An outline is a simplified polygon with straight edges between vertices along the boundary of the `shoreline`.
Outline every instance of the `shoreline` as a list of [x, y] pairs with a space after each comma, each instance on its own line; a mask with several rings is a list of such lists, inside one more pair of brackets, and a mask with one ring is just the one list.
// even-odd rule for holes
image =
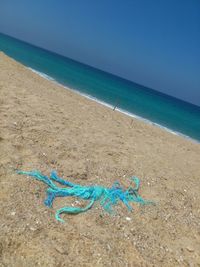
[[[177, 131], [175, 131], [169, 128], [152, 121], [142, 117], [130, 112], [116, 107], [115, 110], [119, 112], [128, 116], [129, 117], [134, 118], [147, 124], [150, 125], [157, 127], [170, 133], [177, 136], [184, 138], [184, 139], [192, 141], [194, 143], [200, 144], [200, 141], [197, 140], [188, 136]], [[24, 65], [24, 67], [25, 67], [34, 73], [47, 80], [54, 82], [58, 85], [63, 87], [66, 89], [71, 91], [88, 99], [107, 107], [111, 109], [112, 109], [115, 107], [109, 104], [90, 95], [82, 93], [76, 89], [66, 86], [50, 76], [46, 74], [36, 70], [30, 67], [28, 67]]]

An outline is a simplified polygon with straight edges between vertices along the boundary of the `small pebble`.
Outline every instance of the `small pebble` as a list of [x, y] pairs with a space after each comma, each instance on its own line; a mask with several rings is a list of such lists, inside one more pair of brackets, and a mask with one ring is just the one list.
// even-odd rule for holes
[[60, 244], [55, 244], [54, 247], [57, 252], [61, 254], [67, 254], [67, 252], [64, 247]]
[[127, 222], [128, 221], [131, 221], [131, 218], [130, 217], [126, 217]]
[[107, 243], [107, 247], [110, 251], [111, 250], [111, 246], [108, 244]]
[[194, 252], [194, 248], [190, 246], [189, 245], [186, 249], [190, 252]]
[[16, 212], [14, 211], [10, 213], [12, 214], [10, 215], [15, 216]]

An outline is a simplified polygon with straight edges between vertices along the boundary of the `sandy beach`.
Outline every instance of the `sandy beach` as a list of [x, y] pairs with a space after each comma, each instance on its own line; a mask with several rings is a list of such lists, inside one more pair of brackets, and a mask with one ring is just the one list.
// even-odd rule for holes
[[[0, 52], [0, 212], [0, 266], [18, 267], [37, 266], [59, 267], [70, 266], [200, 266], [200, 145], [182, 137], [174, 135], [164, 130], [127, 116], [77, 94], [51, 81], [46, 80]], [[58, 174], [66, 179], [84, 185], [97, 184], [110, 187], [116, 179], [128, 188], [130, 176], [138, 176], [141, 180], [140, 195], [146, 199], [155, 201], [156, 205], [141, 206], [133, 204], [134, 209], [131, 213], [121, 204], [116, 207], [117, 215], [113, 216], [106, 213], [99, 204], [87, 212], [77, 215], [61, 215], [66, 223], [57, 222], [54, 217], [56, 208], [74, 203], [75, 199], [59, 198], [51, 210], [43, 204], [46, 187], [45, 185], [28, 177], [16, 174], [16, 169], [29, 170], [39, 170], [48, 175], [53, 170], [57, 170]]]

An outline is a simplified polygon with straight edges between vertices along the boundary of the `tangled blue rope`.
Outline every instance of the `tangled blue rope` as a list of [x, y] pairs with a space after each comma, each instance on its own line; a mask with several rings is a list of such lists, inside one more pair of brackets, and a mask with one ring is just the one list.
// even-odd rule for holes
[[[115, 182], [111, 188], [107, 188], [100, 186], [83, 186], [66, 181], [59, 177], [55, 171], [52, 171], [50, 177], [46, 176], [42, 174], [38, 171], [33, 171], [29, 172], [25, 171], [17, 171], [18, 174], [28, 175], [48, 185], [47, 191], [47, 197], [44, 202], [47, 207], [52, 207], [53, 202], [56, 197], [62, 197], [71, 196], [79, 198], [86, 200], [90, 200], [89, 204], [85, 208], [77, 207], [65, 207], [61, 208], [56, 211], [55, 218], [59, 221], [64, 222], [64, 220], [60, 218], [60, 214], [64, 213], [77, 214], [86, 211], [92, 207], [95, 201], [100, 201], [100, 203], [105, 210], [110, 213], [112, 212], [112, 206], [117, 204], [120, 199], [131, 212], [132, 208], [128, 202], [137, 202], [141, 204], [147, 204], [152, 202], [144, 200], [138, 193], [140, 181], [137, 177], [132, 177], [131, 180], [135, 185], [134, 187], [130, 186], [127, 190], [124, 190], [118, 182]], [[54, 182], [54, 181], [62, 185], [67, 187], [58, 187]]]

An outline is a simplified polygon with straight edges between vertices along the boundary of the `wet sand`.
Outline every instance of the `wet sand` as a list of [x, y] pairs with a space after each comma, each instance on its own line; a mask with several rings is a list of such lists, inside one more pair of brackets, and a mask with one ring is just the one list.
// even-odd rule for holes
[[[51, 81], [46, 80], [0, 52], [0, 208], [0, 266], [46, 266], [50, 267], [75, 266], [200, 266], [200, 145], [182, 137], [174, 135], [164, 130], [127, 116], [81, 96]], [[121, 203], [116, 209], [117, 215], [113, 216], [109, 215], [98, 204], [88, 212], [77, 215], [62, 215], [65, 223], [56, 222], [54, 215], [56, 208], [69, 204], [74, 203], [75, 199], [57, 199], [52, 209], [45, 207], [43, 203], [45, 196], [45, 185], [25, 176], [15, 174], [15, 169], [30, 170], [37, 169], [47, 174], [53, 169], [58, 171], [59, 175], [71, 181], [85, 185], [94, 184], [109, 186], [116, 180], [120, 181], [126, 188], [129, 184], [129, 177], [135, 175], [141, 179], [140, 194], [146, 199], [155, 201], [156, 205], [141, 206], [133, 204], [134, 211], [130, 213]]]

